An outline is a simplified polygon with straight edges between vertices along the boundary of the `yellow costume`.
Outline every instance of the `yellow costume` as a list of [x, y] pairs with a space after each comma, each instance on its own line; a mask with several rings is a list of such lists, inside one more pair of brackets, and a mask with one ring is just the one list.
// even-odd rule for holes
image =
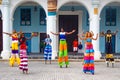
[[20, 62], [20, 59], [18, 55], [18, 34], [16, 32], [11, 35], [12, 37], [12, 46], [11, 44], [12, 53], [9, 64], [11, 65], [9, 66], [14, 66], [14, 64], [16, 61], [19, 66]]

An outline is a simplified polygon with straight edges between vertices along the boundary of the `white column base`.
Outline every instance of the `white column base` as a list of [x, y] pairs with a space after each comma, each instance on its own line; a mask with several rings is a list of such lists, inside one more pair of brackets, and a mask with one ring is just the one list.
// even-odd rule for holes
[[9, 59], [11, 54], [11, 52], [9, 51], [2, 51], [1, 54], [2, 59]]
[[55, 59], [57, 56], [57, 51], [53, 51], [52, 54], [52, 60], [56, 60]]
[[95, 51], [94, 54], [94, 60], [100, 60], [101, 56], [102, 56], [100, 52], [101, 51]]

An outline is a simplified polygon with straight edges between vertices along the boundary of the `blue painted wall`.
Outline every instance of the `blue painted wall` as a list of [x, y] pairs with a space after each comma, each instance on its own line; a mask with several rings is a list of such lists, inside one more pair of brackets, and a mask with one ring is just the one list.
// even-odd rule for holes
[[[40, 22], [39, 17], [39, 8], [37, 12], [34, 12], [34, 8], [30, 6], [26, 6], [29, 8], [31, 8], [31, 26], [20, 26], [20, 9], [23, 8], [27, 8], [25, 7], [18, 7], [15, 12], [14, 17], [14, 21], [13, 26], [15, 27], [12, 27], [18, 31], [22, 30], [24, 32], [29, 32], [27, 33], [36, 32], [44, 32], [45, 34], [46, 30], [46, 26], [44, 26], [40, 25], [39, 20]], [[105, 33], [109, 28], [112, 32], [115, 31], [117, 30], [115, 29], [119, 29], [120, 31], [120, 25], [119, 27], [120, 23], [120, 17], [119, 19], [120, 15], [120, 7], [115, 7], [117, 10], [117, 19], [116, 17], [117, 21], [116, 19], [117, 23], [116, 26], [105, 26], [105, 10], [106, 8], [103, 9], [101, 14], [100, 17], [101, 18], [100, 23], [100, 31], [104, 31]], [[85, 7], [81, 6], [75, 6], [75, 10], [82, 10], [83, 12], [82, 24], [82, 28], [84, 31], [88, 31], [89, 30], [89, 26], [87, 24], [87, 9], [86, 11]], [[32, 39], [31, 42], [32, 46], [31, 47], [31, 51], [34, 52], [39, 52], [39, 37], [36, 37]], [[120, 41], [120, 33], [119, 31], [116, 37], [116, 47], [115, 52], [120, 53], [120, 43], [117, 42]], [[105, 39], [104, 37], [100, 37], [100, 50], [103, 54], [105, 51]], [[60, 10], [65, 11], [71, 11], [71, 7], [69, 6], [64, 6], [60, 8]]]
[[[100, 23], [100, 32], [103, 31], [105, 32], [109, 29], [114, 32], [118, 29], [119, 30], [120, 30], [120, 26], [119, 28], [120, 22], [119, 23], [120, 19], [119, 16], [120, 18], [120, 7], [116, 6], [114, 6], [112, 7], [116, 8], [117, 12], [117, 14], [116, 18], [117, 16], [116, 21], [116, 26], [106, 26], [105, 23], [105, 13], [106, 7], [103, 9], [100, 17], [101, 18]], [[76, 6], [75, 5], [74, 10], [82, 10], [83, 12], [82, 24], [82, 28], [85, 32], [89, 30], [89, 25], [87, 25], [87, 18], [88, 20], [87, 15], [87, 11], [85, 7], [81, 6]], [[120, 32], [118, 32], [118, 34], [116, 36], [116, 46], [114, 47], [116, 47], [115, 51], [116, 53], [120, 53], [120, 43], [117, 42], [120, 41]], [[103, 53], [105, 53], [105, 38], [104, 37], [100, 37], [100, 51]], [[68, 10], [66, 11], [71, 11], [71, 7], [69, 6], [63, 6], [60, 10], [64, 11]]]
[[[46, 33], [46, 25], [40, 25], [39, 21], [40, 23], [40, 16], [39, 18], [40, 14], [39, 16], [40, 12], [40, 7], [41, 9], [40, 5], [35, 13], [34, 8], [33, 6], [21, 6], [17, 8], [14, 14], [13, 30], [14, 28], [16, 31], [20, 31], [21, 30], [26, 33], [38, 32], [41, 33]], [[31, 10], [31, 26], [21, 26], [20, 23], [20, 9], [23, 8], [30, 8]], [[37, 37], [35, 37], [31, 39], [31, 52], [36, 53], [40, 52], [39, 51], [39, 47], [40, 41], [39, 43], [40, 39], [39, 41], [40, 37], [39, 36]]]
[[[113, 32], [117, 31], [115, 30], [120, 30], [120, 7], [116, 6], [113, 6], [113, 8], [116, 8], [116, 15], [117, 13], [116, 18], [116, 26], [106, 26], [105, 23], [105, 12], [107, 7], [105, 7], [102, 11], [101, 15], [100, 16], [101, 20], [100, 21], [100, 32], [103, 31], [105, 32], [109, 29]], [[120, 40], [120, 31], [119, 31], [116, 36], [116, 46], [114, 47], [116, 47], [115, 51], [116, 53], [120, 53], [120, 43], [118, 43]], [[100, 51], [104, 53], [105, 51], [105, 37], [100, 37]]]

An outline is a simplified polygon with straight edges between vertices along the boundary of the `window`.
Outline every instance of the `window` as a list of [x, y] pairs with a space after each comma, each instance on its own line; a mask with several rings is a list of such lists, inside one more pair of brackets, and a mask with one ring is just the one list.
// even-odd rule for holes
[[110, 7], [106, 9], [106, 23], [105, 21], [106, 26], [116, 26], [116, 10], [117, 9], [113, 8]]
[[21, 9], [21, 23], [20, 21], [21, 26], [30, 26], [31, 24], [31, 9], [27, 8], [23, 8], [25, 9]]
[[87, 11], [86, 16], [86, 25], [89, 26], [89, 15]]
[[40, 25], [46, 25], [46, 14], [43, 8], [40, 8]]

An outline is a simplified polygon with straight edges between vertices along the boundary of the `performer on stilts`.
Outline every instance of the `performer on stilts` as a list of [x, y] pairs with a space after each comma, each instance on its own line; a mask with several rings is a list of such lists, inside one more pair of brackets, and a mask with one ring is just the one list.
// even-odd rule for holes
[[20, 59], [18, 53], [18, 37], [19, 33], [18, 33], [14, 30], [12, 34], [11, 33], [3, 32], [5, 34], [10, 35], [8, 36], [12, 37], [12, 45], [11, 46], [12, 52], [9, 63], [11, 67], [12, 66], [13, 67], [15, 62], [17, 61], [18, 66], [20, 63]]
[[49, 60], [51, 65], [52, 53], [52, 48], [51, 43], [52, 41], [48, 33], [46, 39], [45, 37], [45, 41], [46, 47], [45, 45], [44, 53], [45, 65], [47, 62], [47, 60]]
[[107, 30], [107, 33], [101, 32], [100, 34], [101, 36], [105, 36], [106, 44], [105, 43], [106, 49], [106, 59], [107, 67], [109, 67], [109, 63], [111, 62], [112, 63], [112, 67], [114, 67], [114, 57], [112, 47], [113, 46], [112, 43], [112, 36], [117, 34], [118, 31], [117, 31], [113, 33], [111, 33], [111, 30]]
[[80, 37], [84, 34], [80, 35], [77, 36], [82, 40], [85, 40], [86, 41], [85, 44], [85, 49], [84, 58], [83, 71], [84, 73], [89, 72], [93, 74], [94, 76], [94, 51], [93, 47], [92, 40], [97, 40], [98, 36], [98, 33], [96, 37], [97, 38], [93, 38], [94, 35], [93, 32], [86, 32], [85, 36], [84, 37]]
[[[71, 34], [75, 32], [75, 30], [73, 30], [70, 32], [65, 32], [63, 28], [61, 28], [61, 31], [57, 33], [50, 32], [55, 35], [59, 35], [60, 40], [59, 49], [59, 56], [58, 60], [60, 68], [62, 68], [62, 67], [64, 64], [65, 61], [66, 68], [67, 68], [69, 64], [68, 57], [67, 47], [66, 36], [67, 35]], [[64, 58], [64, 62], [63, 60]]]
[[24, 33], [21, 33], [20, 36], [19, 40], [20, 52], [20, 60], [21, 58], [19, 68], [20, 69], [24, 72], [22, 73], [26, 73], [27, 75], [28, 71], [28, 62], [27, 49], [26, 41], [32, 38], [33, 37], [33, 33], [32, 36], [30, 38], [26, 38], [24, 35]]

